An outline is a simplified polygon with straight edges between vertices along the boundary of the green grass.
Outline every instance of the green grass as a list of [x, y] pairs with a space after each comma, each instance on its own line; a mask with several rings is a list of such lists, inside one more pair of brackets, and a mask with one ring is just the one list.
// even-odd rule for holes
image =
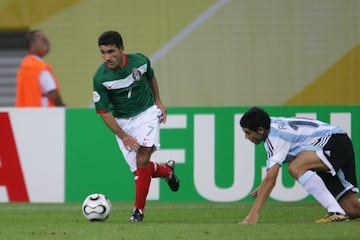
[[316, 202], [297, 203], [280, 203], [270, 202], [266, 204], [261, 213], [259, 224], [242, 225], [237, 223], [246, 216], [252, 204], [248, 202], [228, 203], [167, 203], [149, 202], [146, 209], [144, 221], [140, 223], [128, 223], [131, 207], [131, 203], [113, 203], [113, 210], [108, 220], [104, 222], [89, 222], [82, 216], [80, 203], [53, 204], [46, 204], [4, 203], [0, 204], [0, 239], [7, 240], [34, 239], [38, 240], [67, 239], [85, 240], [94, 239], [109, 240], [113, 239], [120, 240], [152, 240], [170, 239], [175, 240], [185, 239], [194, 240], [205, 240], [214, 239], [218, 240], [237, 239], [255, 240], [274, 239], [324, 239], [328, 240], [333, 239], [360, 239], [360, 220], [354, 220], [347, 222], [320, 224], [312, 222], [326, 213]]

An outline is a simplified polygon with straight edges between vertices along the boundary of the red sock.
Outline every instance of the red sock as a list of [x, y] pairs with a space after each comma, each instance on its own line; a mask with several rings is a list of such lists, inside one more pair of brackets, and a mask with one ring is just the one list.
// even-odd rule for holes
[[137, 168], [135, 178], [136, 193], [135, 198], [135, 207], [144, 210], [146, 202], [146, 198], [148, 193], [151, 180], [152, 168], [151, 164], [147, 167], [143, 168]]
[[152, 176], [153, 178], [162, 177], [168, 177], [170, 174], [172, 170], [166, 165], [164, 164], [161, 165], [155, 162], [150, 161], [150, 162], [152, 169]]

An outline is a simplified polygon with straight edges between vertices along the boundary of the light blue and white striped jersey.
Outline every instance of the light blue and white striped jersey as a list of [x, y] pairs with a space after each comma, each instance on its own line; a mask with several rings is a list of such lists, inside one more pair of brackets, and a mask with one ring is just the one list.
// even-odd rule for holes
[[267, 168], [270, 168], [276, 164], [281, 165], [293, 159], [301, 152], [305, 150], [311, 150], [316, 151], [321, 150], [326, 143], [331, 134], [340, 133], [346, 133], [340, 128], [317, 120], [293, 117], [294, 118], [276, 117], [271, 117], [270, 133], [264, 142], [265, 149], [267, 153]]

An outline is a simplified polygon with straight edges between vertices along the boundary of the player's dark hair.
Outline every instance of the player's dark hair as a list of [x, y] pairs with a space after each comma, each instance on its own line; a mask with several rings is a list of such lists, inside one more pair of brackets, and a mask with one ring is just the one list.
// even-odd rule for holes
[[106, 45], [104, 46], [110, 45], [114, 45], [119, 48], [123, 46], [123, 41], [122, 37], [119, 32], [113, 31], [107, 31], [103, 33], [102, 33], [99, 38], [98, 41], [98, 45]]
[[243, 115], [240, 121], [240, 126], [244, 128], [247, 128], [253, 131], [257, 131], [259, 127], [263, 127], [265, 129], [270, 129], [270, 125], [271, 121], [270, 117], [268, 113], [262, 109], [258, 107], [252, 107]]
[[27, 31], [25, 38], [25, 42], [28, 49], [30, 49], [31, 43], [35, 41], [35, 34], [38, 32], [40, 32], [40, 30], [32, 30], [28, 32]]

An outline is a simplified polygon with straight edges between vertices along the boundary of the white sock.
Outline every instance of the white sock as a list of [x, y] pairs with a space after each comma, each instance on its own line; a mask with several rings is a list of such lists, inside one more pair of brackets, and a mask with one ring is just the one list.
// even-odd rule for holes
[[297, 179], [298, 183], [302, 185], [308, 193], [310, 193], [322, 206], [328, 210], [328, 212], [337, 212], [345, 215], [345, 212], [333, 196], [326, 187], [322, 179], [313, 171], [307, 170], [302, 176]]

